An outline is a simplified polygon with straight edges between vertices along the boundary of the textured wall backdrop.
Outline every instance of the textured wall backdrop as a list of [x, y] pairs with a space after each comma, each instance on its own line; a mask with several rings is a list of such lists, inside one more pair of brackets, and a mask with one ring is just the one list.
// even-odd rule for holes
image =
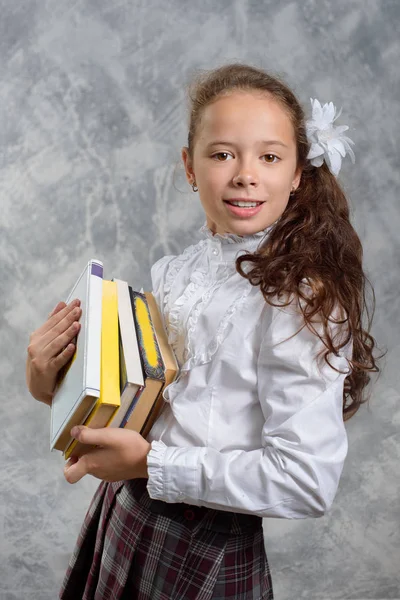
[[164, 253], [176, 253], [197, 238], [204, 219], [197, 195], [192, 194], [180, 167], [180, 149], [186, 139], [185, 86], [196, 69], [215, 67], [232, 60], [246, 61], [284, 75], [308, 110], [310, 96], [344, 107], [341, 122], [351, 125], [357, 159], [355, 167], [346, 162], [340, 177], [350, 197], [354, 223], [364, 243], [366, 269], [376, 289], [377, 308], [373, 334], [388, 351], [381, 378], [374, 387], [371, 401], [348, 423], [349, 453], [334, 506], [323, 519], [294, 521], [264, 520], [266, 548], [272, 571], [276, 600], [400, 599], [399, 370], [399, 165], [399, 0], [304, 0], [280, 2], [268, 0], [204, 0], [198, 2], [147, 0], [82, 0], [68, 3], [61, 0], [1, 0], [0, 25], [0, 300], [1, 483], [0, 502], [0, 600], [54, 600], [96, 481], [90, 477], [71, 487], [64, 480], [60, 453], [49, 453], [49, 410], [31, 398], [25, 387], [24, 368], [29, 333], [40, 325], [57, 302], [65, 297], [89, 257], [105, 260], [105, 277], [127, 278], [134, 286], [150, 288], [149, 266]]

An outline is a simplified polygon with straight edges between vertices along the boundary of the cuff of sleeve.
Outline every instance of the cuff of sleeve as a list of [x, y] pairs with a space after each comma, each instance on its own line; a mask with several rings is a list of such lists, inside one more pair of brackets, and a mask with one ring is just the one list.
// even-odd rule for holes
[[147, 488], [149, 495], [152, 499], [162, 500], [169, 503], [184, 502], [200, 506], [199, 473], [201, 457], [201, 452], [205, 450], [204, 448], [190, 448], [168, 447], [161, 441], [155, 440], [151, 442], [151, 448], [147, 456], [148, 478]]
[[152, 499], [157, 499], [164, 500], [163, 475], [163, 470], [165, 455], [167, 447], [163, 442], [155, 440], [151, 442], [151, 448], [147, 455], [147, 461], [148, 479], [147, 488], [149, 495]]

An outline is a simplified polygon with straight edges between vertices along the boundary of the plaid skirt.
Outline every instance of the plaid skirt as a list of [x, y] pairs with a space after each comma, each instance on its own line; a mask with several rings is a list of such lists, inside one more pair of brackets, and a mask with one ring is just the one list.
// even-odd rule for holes
[[265, 549], [261, 517], [217, 510], [180, 503], [173, 504], [151, 499], [147, 493], [147, 479], [136, 479], [130, 481], [111, 483], [102, 482], [97, 490], [89, 507], [59, 595], [60, 600], [273, 600], [272, 582]]

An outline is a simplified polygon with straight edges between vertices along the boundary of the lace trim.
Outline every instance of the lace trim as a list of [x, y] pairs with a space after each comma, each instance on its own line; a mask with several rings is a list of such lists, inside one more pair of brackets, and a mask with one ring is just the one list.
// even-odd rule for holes
[[192, 343], [195, 329], [197, 325], [198, 319], [201, 313], [210, 300], [210, 299], [216, 291], [218, 289], [228, 280], [232, 273], [228, 271], [226, 275], [223, 279], [217, 281], [205, 292], [195, 308], [189, 316], [188, 323], [187, 342], [183, 357], [184, 361], [186, 362], [188, 358], [192, 353]]
[[[180, 318], [180, 308], [185, 305], [196, 291], [204, 282], [206, 277], [206, 273], [197, 271], [192, 274], [190, 283], [189, 283], [181, 297], [176, 300], [174, 304], [170, 309], [169, 314], [169, 331], [168, 342], [173, 348], [178, 359], [181, 353], [179, 346], [179, 340], [183, 340], [182, 329], [180, 326], [181, 319]], [[182, 360], [185, 360], [184, 356]]]
[[[195, 366], [209, 362], [216, 352], [225, 338], [227, 326], [235, 313], [244, 303], [252, 288], [247, 282], [239, 298], [234, 299], [221, 321], [215, 335], [204, 352], [197, 355], [191, 356], [195, 331], [200, 314], [216, 290], [222, 286], [232, 274], [232, 269], [235, 270], [235, 263], [226, 263], [227, 273], [225, 277], [215, 282], [203, 295], [192, 312], [189, 316], [186, 341], [180, 327], [180, 309], [192, 296], [200, 285], [204, 285], [207, 275], [207, 269], [197, 269], [192, 273], [189, 284], [181, 297], [176, 300], [171, 307], [170, 294], [174, 281], [186, 262], [197, 252], [203, 248], [209, 238], [213, 239], [220, 238], [222, 243], [234, 243], [246, 241], [257, 241], [268, 232], [272, 225], [265, 230], [252, 235], [242, 237], [235, 234], [213, 235], [211, 230], [204, 224], [200, 231], [205, 234], [206, 238], [195, 245], [190, 246], [178, 257], [172, 260], [168, 266], [164, 287], [164, 314], [166, 318], [168, 314], [168, 342], [173, 349], [178, 361], [181, 372], [190, 370]], [[186, 345], [182, 352], [179, 346]], [[245, 271], [247, 265], [243, 265]], [[179, 359], [182, 354], [182, 361]]]
[[199, 243], [189, 246], [184, 250], [182, 254], [176, 257], [170, 262], [166, 275], [164, 286], [164, 304], [166, 303], [165, 300], [168, 296], [171, 289], [173, 283], [177, 275], [182, 268], [185, 262], [193, 256], [197, 252], [206, 244], [206, 240], [201, 240]]
[[[240, 300], [234, 299], [221, 321], [216, 333], [205, 352], [193, 356], [186, 361], [180, 371], [189, 371], [195, 366], [208, 363], [217, 351], [224, 340], [226, 336], [227, 327], [235, 313], [244, 303], [253, 286], [247, 285], [239, 299]], [[189, 333], [194, 334], [195, 323]], [[202, 305], [202, 301], [198, 304]]]
[[256, 233], [243, 236], [236, 234], [231, 233], [219, 234], [218, 233], [214, 234], [205, 223], [199, 230], [200, 233], [204, 235], [207, 239], [211, 239], [213, 240], [218, 239], [222, 243], [232, 244], [239, 243], [247, 242], [258, 241], [268, 233], [272, 228], [275, 223], [269, 226], [265, 229]]
[[[206, 244], [206, 240], [202, 240], [194, 245], [187, 247], [182, 254], [171, 261], [167, 270], [164, 287], [164, 315], [167, 322], [168, 320], [168, 342], [172, 347], [175, 352], [177, 360], [179, 352], [178, 345], [180, 331], [179, 328], [179, 309], [195, 291], [200, 283], [195, 275], [199, 270], [195, 271], [191, 278], [191, 282], [182, 296], [175, 302], [174, 307], [170, 306], [170, 293], [174, 282], [178, 274], [188, 260]], [[200, 274], [206, 273], [200, 270]], [[202, 277], [201, 282], [205, 281]]]

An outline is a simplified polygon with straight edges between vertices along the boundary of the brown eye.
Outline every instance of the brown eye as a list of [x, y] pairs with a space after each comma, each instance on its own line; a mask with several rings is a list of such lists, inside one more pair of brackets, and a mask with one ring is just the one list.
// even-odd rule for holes
[[[215, 158], [220, 162], [226, 162], [225, 158], [226, 158], [230, 156], [230, 154], [226, 152], [220, 152], [213, 155], [213, 158]], [[221, 161], [220, 157], [223, 157]]]
[[[266, 162], [270, 164], [274, 164], [274, 159], [277, 159], [278, 161], [278, 157], [275, 155], [271, 154], [267, 154], [263, 156], [267, 159], [266, 160]], [[273, 159], [271, 160], [267, 160], [268, 159]]]

